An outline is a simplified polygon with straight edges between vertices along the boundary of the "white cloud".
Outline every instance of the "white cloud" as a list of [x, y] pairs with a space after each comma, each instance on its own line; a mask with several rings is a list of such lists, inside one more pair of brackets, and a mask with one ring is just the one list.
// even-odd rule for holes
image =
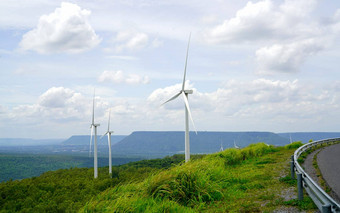
[[[329, 109], [333, 109], [336, 105], [333, 100], [336, 96], [336, 92], [326, 91], [322, 90], [314, 91], [312, 86], [300, 84], [298, 80], [290, 81], [285, 81], [265, 79], [256, 79], [251, 81], [240, 81], [232, 80], [227, 82], [223, 87], [219, 88], [215, 91], [208, 93], [203, 93], [194, 88], [194, 92], [190, 97], [190, 105], [194, 115], [208, 116], [217, 117], [222, 120], [227, 117], [242, 118], [256, 118], [260, 120], [276, 120], [286, 116], [286, 119], [298, 119], [303, 118], [308, 119], [320, 113], [320, 115]], [[157, 89], [149, 95], [147, 100], [151, 107], [159, 108], [160, 104], [175, 95], [180, 89], [180, 83], [172, 86]], [[160, 114], [171, 114], [173, 110], [183, 110], [183, 101], [181, 99], [164, 105], [164, 111]], [[207, 118], [199, 118], [204, 120]]]
[[135, 74], [124, 74], [123, 71], [119, 70], [117, 71], [105, 71], [98, 77], [98, 81], [101, 82], [119, 83], [134, 84], [134, 85], [139, 84], [148, 84], [150, 81], [148, 76], [142, 76]]
[[[42, 94], [38, 99], [37, 103], [29, 105], [20, 105], [12, 109], [9, 115], [10, 119], [20, 120], [20, 122], [37, 122], [39, 119], [39, 122], [55, 121], [64, 123], [77, 121], [90, 120], [92, 112], [92, 97], [86, 97], [80, 93], [68, 88], [60, 87], [52, 87]], [[99, 117], [103, 116], [105, 112], [109, 105], [107, 101], [104, 100], [99, 97], [96, 97], [96, 115]]]
[[39, 97], [39, 105], [50, 108], [62, 108], [66, 106], [69, 102], [75, 102], [76, 100], [80, 95], [79, 93], [75, 93], [75, 92], [69, 89], [61, 87], [52, 87], [44, 93]]
[[206, 35], [206, 39], [211, 42], [218, 43], [222, 43], [243, 40], [256, 40], [264, 36], [268, 37], [268, 34], [272, 34], [274, 30], [277, 26], [272, 22], [278, 18], [273, 19], [273, 16], [277, 16], [277, 14], [273, 13], [273, 3], [269, 0], [265, 0], [256, 3], [248, 2], [246, 6], [237, 12], [235, 17], [225, 21], [221, 24], [208, 31]]
[[298, 0], [294, 1], [290, 0], [286, 0], [282, 5], [276, 6], [272, 0], [264, 0], [254, 3], [250, 1], [245, 7], [237, 11], [235, 17], [226, 20], [221, 24], [216, 26], [210, 30], [207, 31], [206, 36], [207, 41], [217, 43], [228, 43], [238, 41], [256, 41], [260, 40], [262, 41], [284, 39], [294, 38], [296, 36], [309, 36], [318, 31], [316, 23], [310, 20], [308, 16], [312, 12], [316, 5], [316, 0]]
[[286, 44], [276, 44], [269, 46], [263, 47], [257, 50], [255, 54], [256, 56], [256, 61], [258, 65], [258, 72], [262, 74], [269, 74], [273, 72], [287, 72], [285, 73], [293, 72], [297, 72], [299, 68], [307, 58], [325, 49], [327, 45], [328, 41], [321, 39], [305, 39], [307, 40], [298, 41]]
[[[181, 89], [182, 85], [180, 84], [177, 84], [163, 88], [159, 88], [155, 90], [148, 96], [147, 101], [151, 104], [157, 107], [158, 105], [158, 107], [163, 103], [178, 93]], [[182, 108], [183, 103], [178, 101], [173, 101], [168, 103], [163, 107], [170, 109], [178, 109], [179, 107], [179, 103], [181, 103], [180, 105]], [[190, 89], [192, 86], [193, 85], [189, 85]], [[186, 84], [187, 86], [188, 84], [188, 80]], [[181, 97], [177, 98], [180, 99]]]
[[235, 16], [214, 27], [206, 32], [206, 41], [221, 44], [233, 44], [237, 42], [247, 42], [248, 46], [257, 49], [255, 53], [255, 61], [257, 65], [257, 73], [262, 74], [270, 74], [278, 72], [293, 73], [299, 71], [302, 64], [310, 57], [326, 49], [335, 40], [333, 36], [337, 28], [337, 14], [333, 17], [332, 21], [322, 23], [311, 14], [317, 6], [317, 0], [286, 0], [280, 4], [276, 4], [277, 2], [270, 0], [263, 0], [254, 3], [249, 1], [245, 7], [237, 11]]
[[116, 49], [117, 52], [120, 52], [126, 49], [134, 51], [135, 50], [139, 50], [147, 46], [149, 42], [149, 37], [147, 34], [139, 32], [131, 31], [122, 31], [117, 34], [115, 39], [114, 39], [117, 44]]
[[44, 15], [40, 17], [37, 27], [23, 35], [22, 41], [20, 43], [20, 47], [24, 50], [33, 50], [39, 53], [45, 54], [50, 53], [59, 53], [63, 52], [72, 53], [79, 53], [93, 48], [98, 45], [101, 41], [87, 20], [87, 18], [91, 13], [89, 10], [81, 9], [78, 5], [70, 3], [62, 2], [60, 8], [58, 8], [52, 13], [48, 15]]

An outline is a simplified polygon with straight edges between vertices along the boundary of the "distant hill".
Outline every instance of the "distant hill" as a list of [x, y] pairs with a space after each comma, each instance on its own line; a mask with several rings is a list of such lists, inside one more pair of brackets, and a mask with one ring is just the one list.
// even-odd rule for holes
[[60, 144], [64, 139], [40, 139], [22, 138], [0, 138], [0, 146], [7, 146], [5, 147], [14, 146], [34, 146], [49, 145], [53, 145]]
[[[90, 142], [90, 135], [74, 135], [76, 136], [72, 136], [66, 140], [62, 142], [62, 145], [84, 145], [88, 146]], [[120, 141], [126, 137], [126, 135], [111, 135], [111, 143], [112, 145]], [[107, 136], [104, 137], [100, 139], [101, 135], [99, 136], [98, 137], [98, 146], [104, 145], [107, 146], [108, 142], [107, 143], [108, 139]]]
[[[280, 136], [274, 133], [268, 132], [198, 132], [196, 136], [195, 132], [190, 132], [190, 145], [191, 153], [211, 153], [219, 151], [222, 143], [223, 148], [234, 147], [234, 140], [239, 147], [244, 147], [252, 143], [263, 142], [274, 145], [284, 145], [289, 143], [289, 139]], [[134, 132], [112, 147], [112, 152], [131, 154], [171, 154], [184, 152], [184, 132], [170, 131], [151, 132], [137, 131], [139, 132]]]
[[339, 138], [340, 136], [340, 132], [294, 132], [292, 133], [278, 133], [278, 135], [279, 135], [290, 140], [290, 136], [291, 137], [293, 142], [296, 141], [302, 141], [303, 143], [307, 143], [308, 141], [312, 139], [313, 141], [330, 138]]

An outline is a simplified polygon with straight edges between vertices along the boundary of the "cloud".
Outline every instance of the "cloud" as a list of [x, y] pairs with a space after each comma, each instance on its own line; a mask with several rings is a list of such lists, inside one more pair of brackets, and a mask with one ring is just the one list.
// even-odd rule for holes
[[[159, 88], [155, 90], [148, 96], [147, 101], [157, 107], [158, 107], [163, 103], [178, 93], [181, 89], [182, 85], [180, 84], [177, 84], [163, 88]], [[178, 108], [183, 106], [183, 103], [175, 100], [173, 101], [168, 103], [163, 107], [170, 109], [178, 109]], [[186, 85], [188, 85], [189, 82], [187, 81]], [[193, 85], [189, 85], [190, 89], [192, 86]], [[181, 99], [181, 97], [177, 98], [180, 99]]]
[[256, 61], [258, 65], [258, 72], [262, 74], [269, 74], [273, 72], [284, 72], [288, 73], [293, 72], [298, 72], [299, 68], [307, 58], [325, 49], [328, 42], [322, 39], [305, 39], [307, 40], [298, 41], [286, 44], [276, 44], [269, 46], [263, 47], [257, 50], [255, 54], [256, 56]]
[[44, 93], [39, 97], [39, 102], [38, 102], [40, 106], [52, 108], [62, 108], [69, 104], [71, 102], [75, 102], [80, 95], [79, 93], [76, 93], [70, 89], [65, 88], [61, 87], [52, 87]]
[[[37, 103], [26, 105], [20, 105], [12, 109], [9, 115], [10, 118], [16, 120], [20, 120], [20, 122], [37, 122], [41, 123], [50, 121], [63, 123], [79, 121], [90, 120], [92, 112], [92, 97], [86, 97], [82, 94], [71, 89], [62, 87], [52, 87], [45, 92], [39, 96]], [[96, 116], [100, 117], [104, 115], [106, 110], [109, 106], [108, 102], [104, 100], [97, 96], [96, 99]]]
[[[208, 92], [201, 92], [187, 81], [187, 87], [194, 90], [193, 94], [189, 96], [189, 100], [193, 118], [198, 130], [219, 130], [223, 131], [258, 130], [282, 131], [282, 129], [288, 129], [293, 122], [295, 127], [294, 131], [306, 130], [306, 125], [315, 125], [319, 123], [335, 124], [338, 122], [340, 113], [339, 82], [332, 82], [322, 88], [314, 85], [301, 82], [297, 80], [274, 80], [261, 78], [252, 80], [231, 80], [222, 85], [214, 91]], [[92, 111], [92, 95], [85, 96], [84, 94], [69, 88], [59, 87], [52, 87], [39, 96], [35, 103], [27, 105], [21, 105], [6, 109], [0, 115], [0, 120], [19, 128], [51, 132], [50, 127], [58, 136], [58, 131], [69, 134], [88, 134]], [[112, 124], [115, 131], [122, 132], [141, 130], [182, 130], [184, 119], [184, 104], [181, 97], [163, 106], [161, 104], [180, 91], [182, 85], [176, 84], [168, 87], [155, 89], [147, 99], [141, 98], [132, 99], [107, 97], [103, 98], [97, 95], [95, 110], [96, 122], [103, 124], [107, 122], [107, 109], [111, 108], [113, 120]]]
[[24, 50], [32, 50], [42, 54], [56, 53], [60, 53], [64, 52], [69, 53], [79, 53], [93, 48], [99, 44], [101, 40], [95, 32], [87, 20], [87, 18], [91, 13], [89, 10], [81, 9], [78, 5], [70, 3], [62, 2], [60, 8], [55, 9], [55, 11], [48, 15], [44, 15], [40, 17], [37, 27], [23, 35], [23, 37], [20, 43], [20, 47]]
[[[197, 115], [218, 117], [222, 120], [227, 117], [242, 118], [250, 118], [254, 117], [260, 120], [265, 119], [275, 119], [284, 117], [297, 119], [311, 117], [320, 112], [325, 112], [330, 108], [334, 107], [334, 97], [336, 97], [336, 92], [324, 91], [313, 91], [312, 86], [300, 84], [298, 80], [288, 81], [273, 80], [260, 78], [250, 81], [241, 81], [231, 80], [215, 91], [207, 93], [202, 93], [191, 85], [190, 86], [195, 91], [190, 97], [190, 104], [193, 114]], [[159, 108], [160, 104], [175, 95], [180, 89], [180, 84], [154, 90], [149, 96], [147, 100], [151, 107]], [[164, 105], [162, 114], [170, 113], [174, 110], [183, 110], [183, 101], [181, 100]]]
[[231, 42], [237, 40], [255, 40], [263, 37], [264, 36], [268, 36], [271, 32], [276, 27], [271, 18], [268, 18], [268, 16], [277, 16], [273, 12], [273, 3], [269, 0], [265, 0], [256, 3], [248, 2], [246, 6], [237, 12], [235, 17], [224, 21], [222, 24], [218, 25], [207, 32], [206, 37], [207, 40], [214, 43], [222, 43]]
[[277, 6], [270, 0], [264, 0], [255, 3], [251, 2], [248, 2], [245, 7], [237, 11], [235, 17], [225, 20], [223, 23], [216, 26], [206, 32], [205, 36], [207, 41], [214, 43], [224, 44], [239, 41], [248, 41], [252, 42], [260, 40], [262, 41], [293, 38], [298, 35], [309, 35], [314, 33], [317, 28], [314, 23], [308, 19], [309, 12], [312, 12], [316, 5], [316, 0], [295, 0], [297, 1], [287, 0], [279, 6]]
[[276, 4], [277, 2], [270, 0], [263, 0], [255, 3], [249, 1], [245, 7], [237, 11], [234, 17], [226, 20], [222, 23], [206, 31], [205, 37], [207, 42], [219, 44], [232, 44], [242, 42], [247, 42], [248, 46], [253, 46], [255, 50], [255, 62], [257, 66], [257, 74], [271, 74], [279, 72], [288, 73], [298, 72], [303, 63], [312, 56], [328, 48], [335, 39], [334, 33], [340, 33], [338, 25], [339, 21], [337, 13], [327, 22], [322, 22], [311, 15], [317, 5], [317, 0], [286, 0], [280, 4]]
[[115, 39], [114, 39], [117, 45], [116, 47], [116, 51], [119, 52], [123, 51], [124, 49], [133, 50], [139, 50], [147, 46], [149, 42], [149, 37], [147, 34], [139, 32], [131, 31], [122, 31], [117, 34]]
[[148, 76], [143, 76], [143, 77], [136, 74], [124, 74], [123, 71], [119, 70], [117, 71], [105, 71], [98, 77], [98, 81], [101, 82], [119, 83], [123, 83], [135, 85], [140, 84], [148, 84], [150, 81]]

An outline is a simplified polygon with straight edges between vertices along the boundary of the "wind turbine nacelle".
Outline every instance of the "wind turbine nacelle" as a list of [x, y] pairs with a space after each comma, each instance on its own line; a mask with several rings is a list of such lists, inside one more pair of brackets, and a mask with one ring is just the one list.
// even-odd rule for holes
[[193, 90], [184, 90], [184, 93], [189, 94], [193, 94]]

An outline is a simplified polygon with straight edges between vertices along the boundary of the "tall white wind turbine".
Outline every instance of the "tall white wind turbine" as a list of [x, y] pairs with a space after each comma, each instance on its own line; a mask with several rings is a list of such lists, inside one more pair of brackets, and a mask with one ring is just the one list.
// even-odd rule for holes
[[92, 122], [90, 127], [91, 129], [90, 147], [90, 154], [91, 152], [92, 141], [93, 133], [93, 129], [95, 134], [94, 137], [94, 178], [97, 178], [98, 176], [98, 165], [97, 148], [97, 127], [101, 125], [99, 124], [95, 124], [94, 121], [94, 115], [95, 97], [95, 90], [94, 92], [93, 101], [92, 118]]
[[190, 34], [187, 48], [185, 64], [183, 81], [182, 84], [182, 88], [178, 93], [168, 100], [161, 105], [163, 105], [175, 99], [179, 96], [182, 95], [185, 105], [185, 162], [188, 162], [190, 159], [190, 150], [189, 131], [189, 124], [188, 117], [190, 117], [192, 123], [196, 133], [197, 135], [197, 132], [192, 118], [188, 100], [188, 95], [193, 93], [193, 90], [185, 90], [186, 71], [187, 65], [188, 56], [191, 34]]
[[114, 131], [110, 131], [110, 118], [111, 110], [110, 108], [109, 113], [108, 128], [106, 132], [101, 138], [105, 136], [106, 135], [108, 136], [108, 140], [109, 152], [109, 173], [111, 177], [112, 175], [112, 164], [111, 149], [111, 135], [113, 132]]

